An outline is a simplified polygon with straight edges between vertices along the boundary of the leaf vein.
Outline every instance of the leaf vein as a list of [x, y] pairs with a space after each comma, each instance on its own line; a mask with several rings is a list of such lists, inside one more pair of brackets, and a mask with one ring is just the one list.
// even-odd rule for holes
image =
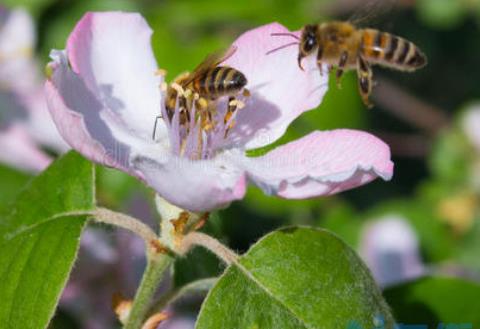
[[93, 216], [95, 211], [91, 209], [89, 210], [85, 209], [83, 210], [78, 210], [67, 212], [63, 212], [49, 217], [42, 221], [36, 223], [25, 228], [21, 228], [10, 234], [6, 234], [5, 238], [0, 244], [0, 245], [6, 243], [11, 240], [20, 235], [35, 229], [40, 226], [44, 224], [48, 224], [50, 222], [59, 218], [65, 217], [88, 216]]
[[[37, 243], [40, 238], [39, 234], [33, 243], [32, 243], [27, 257], [25, 257], [26, 261], [23, 265], [19, 275], [18, 278], [19, 278], [16, 283], [14, 291], [18, 291], [18, 289], [20, 285], [23, 281], [22, 279], [25, 275], [25, 271], [29, 262], [31, 262], [31, 256], [34, 249], [35, 244]], [[8, 319], [7, 323], [12, 323], [13, 309], [13, 307], [16, 303], [16, 299], [18, 298], [18, 294], [14, 294], [13, 300], [11, 302], [9, 306], [9, 309], [7, 313], [8, 315]]]
[[276, 301], [302, 323], [307, 329], [317, 329], [316, 327], [312, 326], [309, 324], [300, 316], [280, 299], [277, 297], [264, 285], [246, 268], [241, 264], [241, 263], [237, 262], [233, 265], [235, 266], [243, 273], [244, 273], [246, 277], [255, 283], [260, 288], [269, 296]]

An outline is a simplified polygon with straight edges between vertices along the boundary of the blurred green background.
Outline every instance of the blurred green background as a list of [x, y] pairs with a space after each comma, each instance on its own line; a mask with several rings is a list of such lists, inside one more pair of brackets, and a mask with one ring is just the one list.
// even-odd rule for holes
[[[355, 74], [347, 73], [339, 90], [331, 78], [330, 88], [321, 106], [297, 119], [279, 143], [284, 143], [318, 129], [350, 128], [366, 130], [382, 138], [391, 146], [396, 172], [391, 182], [376, 181], [366, 186], [331, 197], [299, 201], [287, 201], [266, 196], [253, 187], [245, 199], [214, 215], [206, 229], [226, 242], [241, 253], [265, 233], [285, 225], [298, 224], [325, 227], [335, 232], [356, 248], [365, 224], [387, 215], [400, 216], [411, 224], [419, 238], [422, 261], [436, 268], [443, 275], [452, 275], [445, 268], [456, 268], [453, 274], [477, 282], [480, 277], [480, 250], [479, 187], [474, 185], [475, 167], [480, 161], [480, 151], [474, 149], [461, 127], [460, 120], [463, 112], [480, 98], [480, 0], [403, 0], [384, 7], [372, 23], [363, 23], [405, 37], [418, 45], [428, 55], [429, 63], [426, 68], [412, 74], [378, 68], [374, 68], [374, 77], [378, 82], [373, 99], [375, 107], [369, 110], [364, 107], [358, 95]], [[238, 1], [208, 0], [2, 0], [6, 6], [23, 6], [33, 14], [38, 27], [38, 53], [43, 65], [47, 62], [50, 48], [62, 49], [71, 30], [86, 11], [124, 10], [141, 12], [154, 30], [152, 42], [159, 66], [167, 70], [169, 80], [183, 71], [192, 69], [206, 54], [229, 44], [244, 31], [276, 20], [292, 30], [300, 29], [304, 24], [336, 18], [345, 19], [367, 6], [368, 1], [341, 0], [246, 0]], [[103, 205], [127, 212], [132, 199], [152, 200], [153, 194], [134, 179], [120, 172], [99, 168], [98, 195]], [[205, 252], [198, 251], [177, 266], [191, 266], [191, 259], [202, 259], [201, 265], [182, 277], [175, 277], [177, 284], [199, 277], [205, 277], [222, 270], [214, 258]], [[0, 171], [2, 202], [9, 201], [30, 177], [26, 174], [2, 167]], [[151, 209], [146, 217], [153, 217]]]

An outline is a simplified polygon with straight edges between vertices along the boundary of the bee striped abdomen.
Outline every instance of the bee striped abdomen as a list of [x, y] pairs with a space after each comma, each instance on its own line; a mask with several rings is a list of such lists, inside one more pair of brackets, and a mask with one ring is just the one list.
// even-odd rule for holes
[[426, 63], [426, 57], [415, 44], [403, 38], [384, 32], [372, 29], [361, 30], [362, 36], [360, 50], [364, 58], [373, 63], [401, 70], [410, 71], [423, 67]]
[[214, 99], [222, 96], [234, 94], [240, 91], [246, 85], [247, 81], [244, 75], [237, 70], [226, 66], [219, 66], [210, 70], [200, 78], [194, 81], [193, 88], [202, 96]]

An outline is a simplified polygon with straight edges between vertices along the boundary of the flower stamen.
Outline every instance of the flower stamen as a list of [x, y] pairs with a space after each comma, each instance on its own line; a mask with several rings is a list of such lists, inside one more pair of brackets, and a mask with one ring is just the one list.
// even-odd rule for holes
[[185, 92], [183, 87], [177, 83], [176, 82], [172, 82], [170, 85], [170, 87], [174, 89], [178, 94], [180, 96], [185, 96]]
[[167, 75], [167, 71], [164, 69], [163, 69], [160, 68], [156, 70], [154, 74], [157, 76], [164, 77]]
[[183, 76], [180, 76], [167, 86], [165, 91], [165, 87], [160, 88], [166, 95], [166, 100], [167, 108], [162, 110], [168, 114], [167, 128], [169, 132], [172, 150], [174, 154], [194, 160], [207, 159], [215, 155], [224, 143], [222, 140], [226, 139], [229, 133], [235, 125], [236, 111], [245, 107], [244, 99], [250, 95], [249, 91], [245, 89], [235, 97], [231, 95], [226, 103], [222, 98], [214, 99], [207, 99], [190, 87], [184, 87], [181, 82]]

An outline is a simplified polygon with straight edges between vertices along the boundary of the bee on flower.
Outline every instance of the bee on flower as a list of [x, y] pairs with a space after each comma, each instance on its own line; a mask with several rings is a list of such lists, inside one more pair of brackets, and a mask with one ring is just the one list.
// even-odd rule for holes
[[[304, 72], [296, 64], [298, 50], [291, 49], [267, 55], [269, 50], [281, 45], [282, 41], [271, 35], [275, 33], [291, 33], [284, 27], [276, 22], [246, 32], [233, 42], [235, 52], [218, 65], [230, 67], [244, 75], [249, 95], [242, 99], [243, 107], [232, 112], [227, 123], [225, 118], [232, 104], [227, 96], [216, 99], [211, 119], [212, 125], [204, 125], [202, 120], [183, 120], [184, 116], [195, 119], [200, 110], [196, 101], [186, 107], [181, 105], [181, 92], [175, 99], [174, 105], [168, 104], [164, 76], [156, 74], [159, 70], [150, 43], [152, 31], [145, 20], [138, 14], [113, 12], [86, 14], [76, 26], [68, 39], [66, 50], [51, 52], [50, 74], [45, 86], [50, 111], [61, 134], [72, 147], [93, 161], [125, 171], [143, 180], [167, 201], [189, 211], [200, 212], [227, 206], [230, 202], [243, 198], [248, 183], [254, 184], [268, 194], [290, 199], [300, 199], [332, 194], [367, 183], [378, 177], [389, 180], [394, 170], [388, 146], [377, 138], [365, 132], [352, 130], [315, 131], [300, 139], [278, 147], [260, 157], [248, 157], [246, 151], [272, 144], [283, 135], [291, 122], [306, 111], [314, 109], [320, 104], [327, 89], [327, 77], [320, 75], [315, 60], [307, 58], [303, 61]], [[154, 135], [152, 140], [152, 131], [155, 121], [160, 115]]]

